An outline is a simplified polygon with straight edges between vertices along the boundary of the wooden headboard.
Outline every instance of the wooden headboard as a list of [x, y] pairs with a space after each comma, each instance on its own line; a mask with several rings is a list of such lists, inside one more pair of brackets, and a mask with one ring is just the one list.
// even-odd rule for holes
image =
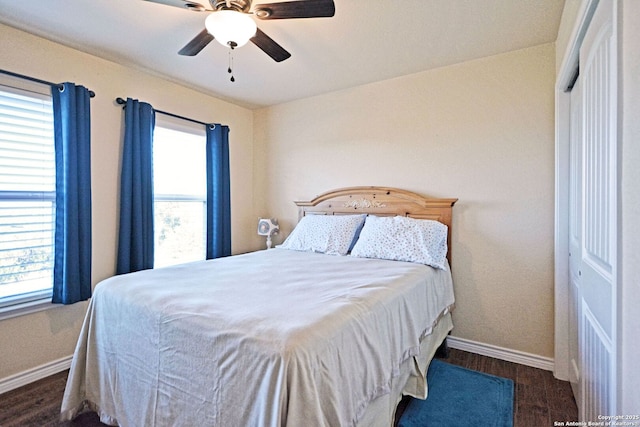
[[[299, 209], [299, 218], [309, 214], [337, 215], [346, 214], [371, 214], [379, 216], [391, 216], [398, 215], [421, 219], [436, 220], [448, 226], [448, 247], [451, 249], [452, 208], [458, 199], [452, 198], [429, 198], [410, 191], [389, 187], [364, 186], [338, 189], [321, 194], [310, 201], [295, 201]], [[451, 262], [450, 249], [447, 254], [447, 259]]]

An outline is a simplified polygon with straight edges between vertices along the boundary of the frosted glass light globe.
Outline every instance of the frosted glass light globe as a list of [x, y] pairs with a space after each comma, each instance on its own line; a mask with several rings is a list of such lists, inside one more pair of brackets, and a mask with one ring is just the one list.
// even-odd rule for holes
[[247, 14], [231, 10], [222, 10], [211, 13], [205, 20], [205, 26], [208, 32], [222, 45], [233, 48], [243, 46], [255, 35], [257, 28], [255, 21]]

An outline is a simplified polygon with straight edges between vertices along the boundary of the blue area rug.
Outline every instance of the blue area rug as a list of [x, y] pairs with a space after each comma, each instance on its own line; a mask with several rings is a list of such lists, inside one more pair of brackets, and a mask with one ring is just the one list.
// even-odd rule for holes
[[513, 427], [514, 384], [512, 380], [491, 375], [467, 369], [437, 360], [432, 360], [427, 374], [428, 390], [427, 400], [411, 399], [399, 421], [398, 427], [449, 427], [472, 426]]

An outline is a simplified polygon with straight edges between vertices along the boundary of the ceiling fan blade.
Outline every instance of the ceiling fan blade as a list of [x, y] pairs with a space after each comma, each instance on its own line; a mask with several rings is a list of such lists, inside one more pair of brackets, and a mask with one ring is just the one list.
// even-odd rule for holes
[[285, 60], [292, 55], [276, 42], [258, 28], [254, 37], [251, 38], [250, 41], [262, 50], [274, 60], [277, 62], [280, 62]]
[[215, 38], [205, 29], [190, 41], [179, 51], [179, 55], [188, 56], [195, 56]]
[[143, 0], [155, 3], [163, 4], [176, 7], [185, 8], [194, 11], [202, 12], [208, 10], [201, 4], [193, 1], [185, 0]]
[[259, 4], [254, 7], [254, 15], [260, 19], [287, 19], [302, 18], [333, 17], [335, 14], [335, 6], [333, 0], [299, 0], [293, 1], [274, 3], [269, 3]]

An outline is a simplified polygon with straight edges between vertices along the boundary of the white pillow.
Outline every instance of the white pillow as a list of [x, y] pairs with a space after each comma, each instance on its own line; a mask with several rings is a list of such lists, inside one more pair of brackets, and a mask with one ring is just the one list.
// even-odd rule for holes
[[447, 249], [447, 226], [439, 222], [430, 220], [423, 220], [400, 216], [390, 217], [384, 217], [368, 216], [358, 239], [350, 254], [359, 257], [387, 259], [401, 261], [406, 261], [425, 264], [440, 269], [445, 269]]
[[277, 247], [294, 250], [317, 252], [334, 255], [346, 255], [350, 249], [356, 233], [364, 222], [366, 215], [306, 215], [301, 219], [292, 232], [283, 243]]

